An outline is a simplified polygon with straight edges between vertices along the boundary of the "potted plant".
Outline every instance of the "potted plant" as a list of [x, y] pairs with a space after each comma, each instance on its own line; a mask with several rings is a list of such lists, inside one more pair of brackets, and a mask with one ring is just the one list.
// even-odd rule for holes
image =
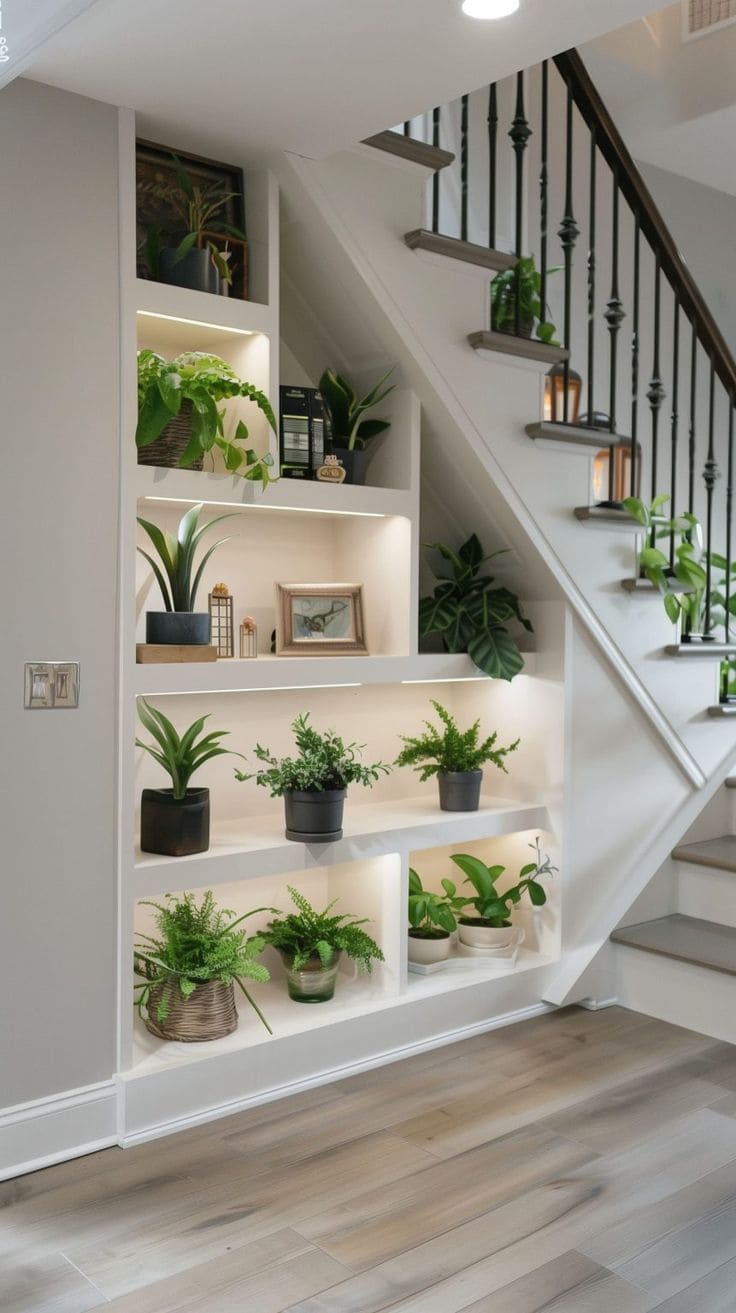
[[422, 637], [439, 633], [447, 652], [467, 652], [478, 668], [491, 677], [510, 680], [523, 669], [524, 662], [517, 643], [506, 626], [508, 621], [518, 622], [529, 632], [534, 632], [531, 623], [523, 616], [518, 597], [507, 588], [494, 586], [494, 577], [479, 573], [485, 562], [504, 553], [499, 551], [485, 557], [478, 535], [472, 534], [456, 552], [442, 543], [429, 544], [450, 566], [451, 576], [435, 574], [438, 583], [432, 595], [421, 599], [419, 605], [419, 630]]
[[[541, 276], [535, 265], [534, 258], [530, 257], [521, 257], [513, 267], [496, 275], [491, 284], [491, 326], [494, 331], [530, 339], [537, 320], [536, 337], [543, 343], [554, 344], [556, 336], [556, 326], [546, 319], [546, 307], [541, 304]], [[548, 270], [548, 275], [559, 271], [555, 268]]]
[[456, 885], [446, 877], [441, 880], [443, 895], [424, 890], [419, 874], [410, 867], [408, 908], [409, 930], [408, 956], [410, 961], [424, 965], [428, 965], [448, 959], [451, 935], [457, 928], [457, 916], [470, 900], [457, 895]]
[[342, 953], [355, 961], [358, 967], [370, 972], [373, 960], [384, 961], [384, 955], [373, 939], [359, 927], [367, 924], [366, 919], [359, 920], [349, 914], [329, 915], [338, 900], [334, 900], [321, 912], [317, 912], [300, 892], [289, 885], [289, 893], [298, 912], [270, 922], [262, 938], [279, 952], [286, 968], [289, 997], [295, 1001], [305, 1003], [320, 1003], [332, 999]]
[[271, 1028], [243, 981], [269, 982], [269, 970], [256, 960], [265, 946], [264, 938], [257, 935], [248, 939], [245, 930], [236, 928], [248, 917], [276, 909], [260, 908], [237, 917], [231, 910], [218, 908], [211, 891], [207, 891], [198, 905], [193, 892], [178, 896], [167, 894], [165, 903], [146, 902], [156, 911], [157, 938], [139, 933], [134, 951], [135, 972], [142, 979], [135, 986], [138, 1010], [149, 1031], [163, 1039], [185, 1042], [199, 1042], [217, 1039], [233, 1032], [238, 1024], [233, 982], [238, 984], [248, 1002], [271, 1035]]
[[268, 788], [272, 797], [284, 796], [286, 825], [285, 835], [288, 839], [310, 843], [335, 841], [342, 837], [343, 809], [347, 788], [352, 782], [371, 787], [382, 773], [389, 773], [390, 767], [381, 762], [366, 766], [358, 760], [364, 746], [353, 743], [346, 744], [332, 729], [320, 735], [309, 723], [309, 713], [302, 713], [291, 723], [299, 755], [278, 760], [266, 747], [257, 744], [254, 754], [267, 768], [250, 774], [235, 770], [239, 781], [254, 779], [259, 786]]
[[228, 266], [215, 242], [208, 240], [208, 234], [234, 237], [243, 242], [247, 241], [245, 232], [223, 220], [222, 212], [230, 200], [239, 196], [238, 192], [227, 191], [224, 182], [218, 181], [202, 186], [194, 184], [175, 153], [170, 152], [175, 168], [175, 180], [159, 178], [154, 182], [138, 185], [138, 193], [167, 205], [182, 236], [176, 247], [163, 245], [160, 229], [150, 227], [144, 237], [143, 256], [151, 277], [158, 281], [216, 294], [220, 292], [221, 278], [229, 284], [231, 276]]
[[225, 413], [217, 403], [238, 396], [254, 401], [272, 428], [276, 432], [275, 416], [266, 395], [253, 385], [243, 380], [218, 356], [201, 352], [184, 352], [170, 362], [150, 349], [138, 352], [138, 420], [136, 432], [138, 463], [167, 467], [177, 466], [202, 470], [205, 453], [217, 448], [221, 451], [227, 471], [239, 474], [251, 481], [260, 481], [265, 489], [272, 480], [269, 472], [274, 463], [270, 452], [259, 458], [254, 450], [238, 445], [247, 441], [249, 428], [240, 420], [232, 437], [226, 437], [224, 425]]
[[396, 766], [413, 766], [418, 772], [423, 783], [436, 775], [439, 787], [440, 809], [447, 811], [473, 811], [478, 809], [484, 764], [489, 761], [507, 774], [504, 758], [519, 746], [519, 738], [506, 748], [494, 748], [498, 737], [497, 731], [480, 742], [480, 720], [476, 720], [467, 730], [461, 731], [452, 715], [438, 701], [430, 700], [443, 726], [442, 731], [425, 720], [426, 732], [418, 737], [400, 736], [405, 745], [396, 760]]
[[352, 386], [347, 380], [330, 369], [324, 371], [319, 383], [319, 387], [329, 422], [329, 438], [332, 450], [338, 454], [346, 471], [346, 483], [363, 484], [371, 453], [371, 442], [390, 427], [390, 421], [362, 418], [367, 411], [380, 403], [393, 389], [395, 385], [384, 386], [393, 370], [393, 366], [362, 399], [358, 398]]
[[199, 518], [204, 504], [199, 503], [188, 510], [179, 522], [176, 538], [149, 521], [137, 516], [138, 522], [148, 536], [158, 556], [158, 561], [139, 545], [137, 549], [151, 567], [161, 592], [165, 610], [146, 612], [146, 642], [154, 644], [201, 645], [210, 643], [210, 612], [196, 612], [194, 608], [204, 569], [213, 552], [229, 538], [220, 539], [207, 549], [195, 571], [195, 553], [200, 540], [214, 525], [230, 516], [219, 516], [199, 528]]
[[180, 736], [169, 719], [143, 698], [138, 698], [137, 705], [139, 719], [155, 740], [153, 744], [136, 739], [136, 746], [144, 750], [164, 768], [171, 780], [171, 788], [144, 788], [142, 792], [140, 847], [145, 852], [180, 857], [208, 850], [209, 845], [209, 788], [189, 788], [192, 775], [210, 759], [220, 755], [241, 755], [221, 746], [220, 741], [229, 731], [212, 731], [202, 734], [207, 716], [199, 718]]
[[551, 875], [558, 869], [552, 865], [549, 856], [542, 856], [539, 836], [531, 846], [535, 852], [535, 860], [520, 868], [518, 883], [499, 891], [496, 883], [507, 869], [502, 865], [489, 866], [476, 856], [455, 853], [450, 859], [465, 873], [466, 881], [476, 890], [476, 897], [467, 901], [475, 910], [476, 916], [460, 916], [458, 920], [459, 940], [465, 946], [477, 951], [495, 952], [523, 942], [523, 931], [513, 928], [511, 918], [513, 910], [520, 902], [525, 891], [534, 907], [544, 906], [548, 896], [540, 881], [541, 877]]

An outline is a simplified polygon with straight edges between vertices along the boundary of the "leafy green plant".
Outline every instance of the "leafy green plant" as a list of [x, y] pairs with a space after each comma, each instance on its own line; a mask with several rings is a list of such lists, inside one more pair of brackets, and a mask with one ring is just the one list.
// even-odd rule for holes
[[480, 720], [476, 720], [468, 730], [461, 731], [452, 715], [437, 701], [430, 700], [444, 727], [442, 732], [429, 722], [425, 720], [426, 732], [419, 737], [399, 736], [405, 745], [394, 763], [399, 767], [412, 766], [418, 771], [423, 782], [440, 773], [473, 772], [481, 769], [489, 761], [507, 774], [504, 758], [519, 746], [519, 739], [505, 748], [495, 748], [498, 736], [497, 731], [480, 742]]
[[349, 914], [330, 915], [338, 900], [334, 900], [321, 912], [317, 912], [303, 895], [293, 887], [288, 886], [289, 893], [298, 912], [288, 914], [282, 919], [270, 921], [262, 939], [284, 955], [296, 972], [302, 970], [311, 959], [319, 958], [321, 965], [327, 969], [332, 963], [337, 952], [343, 952], [365, 970], [371, 972], [372, 960], [384, 961], [384, 955], [375, 941], [359, 927], [367, 924], [367, 918], [357, 919]]
[[410, 868], [409, 877], [408, 920], [415, 937], [422, 938], [440, 938], [455, 931], [457, 924], [456, 918], [469, 901], [466, 897], [458, 896], [456, 885], [450, 880], [444, 877], [441, 882], [444, 894], [437, 894], [424, 889], [419, 875], [415, 869]]
[[277, 797], [293, 791], [314, 792], [346, 789], [352, 782], [371, 787], [382, 773], [388, 773], [391, 767], [381, 762], [366, 766], [358, 759], [364, 745], [346, 743], [331, 729], [320, 735], [309, 723], [309, 713], [301, 713], [292, 723], [298, 753], [297, 757], [278, 759], [265, 747], [257, 745], [253, 753], [267, 768], [253, 773], [236, 772], [236, 777], [240, 782], [255, 778], [258, 785], [269, 789], [272, 797]]
[[204, 506], [200, 503], [187, 510], [179, 523], [176, 537], [141, 517], [137, 517], [140, 525], [148, 535], [158, 555], [160, 563], [141, 547], [136, 548], [153, 569], [167, 611], [182, 612], [193, 612], [197, 594], [205, 566], [215, 550], [229, 539], [225, 538], [219, 540], [208, 548], [193, 575], [196, 549], [201, 539], [214, 525], [230, 516], [218, 516], [199, 529], [199, 518]]
[[509, 621], [518, 621], [529, 632], [534, 632], [531, 623], [523, 616], [518, 597], [508, 589], [494, 586], [494, 577], [479, 573], [485, 562], [504, 553], [498, 551], [486, 557], [477, 535], [472, 534], [456, 552], [442, 543], [428, 544], [450, 565], [450, 578], [435, 573], [438, 583], [432, 595], [421, 599], [419, 605], [419, 629], [421, 635], [441, 634], [447, 652], [467, 652], [478, 668], [490, 677], [510, 680], [522, 670], [524, 662], [516, 642], [505, 625]]
[[[533, 257], [521, 257], [512, 268], [496, 275], [491, 284], [491, 324], [493, 330], [514, 334], [517, 330], [517, 300], [519, 307], [518, 324], [531, 326], [537, 321], [536, 338], [547, 344], [555, 344], [556, 330], [555, 325], [546, 319], [546, 308], [541, 301], [541, 276], [535, 265]], [[558, 267], [547, 271], [548, 275], [558, 272]]]
[[265, 937], [258, 935], [248, 938], [246, 931], [236, 929], [246, 918], [265, 912], [275, 913], [275, 908], [259, 908], [237, 917], [232, 910], [217, 908], [212, 891], [206, 891], [199, 906], [192, 892], [179, 896], [167, 894], [165, 903], [147, 902], [143, 904], [155, 908], [158, 937], [138, 934], [134, 950], [135, 972], [143, 979], [133, 987], [138, 992], [137, 1005], [140, 1015], [147, 1017], [151, 993], [158, 986], [163, 986], [156, 1000], [155, 1019], [160, 1023], [167, 1019], [173, 992], [177, 988], [184, 998], [193, 995], [198, 985], [209, 981], [236, 982], [267, 1030], [272, 1033], [270, 1026], [243, 982], [244, 978], [259, 982], [269, 982], [269, 969], [255, 960], [265, 948]]
[[[702, 528], [697, 517], [688, 511], [670, 519], [662, 512], [670, 497], [664, 494], [655, 498], [649, 506], [639, 498], [629, 497], [623, 503], [624, 507], [648, 533], [648, 540], [640, 550], [638, 562], [641, 571], [661, 594], [667, 617], [675, 624], [682, 619], [684, 635], [710, 633], [724, 624], [727, 607], [729, 615], [736, 616], [736, 592], [726, 597], [725, 582], [729, 575], [736, 577], [736, 563], [729, 563], [725, 557], [713, 551], [708, 554], [704, 547]], [[656, 546], [656, 540], [668, 538], [675, 543], [672, 560]], [[710, 606], [706, 608], [706, 592], [709, 576], [711, 584]]]
[[161, 765], [171, 778], [174, 799], [181, 800], [185, 798], [191, 777], [207, 761], [219, 755], [243, 755], [221, 746], [220, 740], [230, 731], [211, 731], [203, 735], [202, 731], [209, 716], [200, 717], [180, 736], [172, 723], [163, 713], [142, 697], [137, 700], [138, 715], [143, 725], [153, 737], [154, 744], [146, 743], [136, 737], [136, 746], [144, 750]]
[[184, 402], [192, 403], [192, 436], [180, 460], [180, 467], [191, 466], [199, 456], [211, 452], [215, 446], [221, 451], [227, 470], [251, 481], [260, 481], [265, 488], [273, 480], [269, 472], [275, 463], [270, 452], [260, 458], [253, 449], [237, 445], [247, 441], [249, 435], [247, 425], [240, 419], [232, 437], [226, 437], [224, 427], [225, 412], [217, 407], [219, 402], [238, 396], [254, 401], [271, 427], [276, 432], [276, 420], [268, 399], [262, 391], [239, 377], [224, 360], [214, 355], [196, 351], [182, 353], [170, 362], [148, 348], [138, 353], [138, 421], [136, 433], [136, 446], [142, 450], [155, 442], [171, 419], [179, 413]]
[[500, 891], [496, 888], [497, 882], [507, 869], [502, 865], [489, 866], [477, 857], [465, 854], [453, 854], [451, 860], [465, 873], [466, 881], [476, 890], [476, 897], [467, 901], [475, 908], [476, 918], [484, 925], [494, 928], [506, 927], [511, 924], [510, 918], [513, 908], [519, 904], [525, 890], [533, 906], [543, 906], [547, 900], [546, 890], [539, 882], [542, 876], [552, 876], [559, 868], [552, 865], [549, 855], [542, 856], [540, 840], [538, 836], [534, 844], [529, 845], [535, 852], [535, 860], [520, 868], [518, 883]]
[[362, 418], [368, 410], [377, 405], [392, 391], [395, 385], [384, 387], [386, 382], [393, 370], [393, 366], [362, 399], [358, 398], [351, 384], [344, 378], [329, 368], [324, 371], [319, 383], [319, 389], [330, 420], [331, 431], [330, 440], [334, 449], [364, 450], [370, 441], [390, 427], [389, 421], [375, 419], [371, 420]]
[[[211, 231], [245, 240], [246, 232], [224, 220], [221, 213], [228, 202], [241, 194], [227, 191], [224, 181], [215, 181], [203, 186], [193, 182], [176, 154], [171, 151], [171, 157], [175, 167], [175, 180], [162, 178], [146, 183], [138, 182], [137, 193], [144, 200], [149, 198], [167, 205], [183, 236], [175, 249], [174, 262], [179, 263], [193, 247], [207, 248], [220, 273], [219, 263], [215, 258], [215, 253], [220, 254], [214, 243], [206, 240], [205, 233]], [[155, 228], [149, 228], [145, 234], [144, 257], [152, 277], [157, 278], [160, 273], [161, 232]], [[224, 280], [231, 281], [228, 269]]]

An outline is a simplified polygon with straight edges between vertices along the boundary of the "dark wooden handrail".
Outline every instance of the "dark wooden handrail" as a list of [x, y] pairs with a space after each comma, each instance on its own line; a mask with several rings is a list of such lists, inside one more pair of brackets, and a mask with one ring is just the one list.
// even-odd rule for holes
[[578, 51], [573, 49], [555, 56], [554, 61], [569, 89], [578, 110], [590, 129], [595, 131], [597, 145], [617, 179], [620, 189], [639, 224], [642, 233], [658, 257], [661, 268], [729, 395], [736, 403], [736, 361], [685, 262], [659, 209], [597, 90]]

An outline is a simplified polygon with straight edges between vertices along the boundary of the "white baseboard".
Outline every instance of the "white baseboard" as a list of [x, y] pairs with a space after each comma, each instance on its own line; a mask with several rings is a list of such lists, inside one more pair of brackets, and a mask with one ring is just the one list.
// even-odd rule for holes
[[619, 1004], [619, 1000], [617, 996], [610, 996], [612, 997], [600, 998], [587, 997], [578, 1001], [577, 1005], [587, 1010], [594, 1011], [602, 1010]]
[[8, 1179], [117, 1144], [117, 1091], [112, 1080], [9, 1107], [0, 1112], [0, 1180]]
[[123, 1148], [130, 1147], [235, 1114], [256, 1106], [276, 1101], [309, 1089], [325, 1085], [375, 1069], [427, 1051], [447, 1046], [493, 1030], [521, 1022], [554, 1010], [552, 1005], [540, 1002], [488, 1019], [432, 1036], [424, 1040], [387, 1050], [358, 1061], [324, 1070], [314, 1075], [180, 1117], [150, 1125], [142, 1130], [123, 1135], [118, 1141]]

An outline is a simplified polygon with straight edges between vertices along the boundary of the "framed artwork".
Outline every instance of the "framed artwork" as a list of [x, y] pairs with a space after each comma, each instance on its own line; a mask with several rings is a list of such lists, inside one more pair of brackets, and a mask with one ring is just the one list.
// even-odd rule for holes
[[340, 583], [318, 584], [280, 584], [276, 585], [277, 609], [277, 628], [276, 651], [280, 655], [366, 654], [362, 598], [362, 585]]
[[[246, 242], [227, 234], [227, 227], [246, 232], [243, 172], [240, 168], [177, 150], [176, 157], [193, 185], [208, 198], [228, 197], [217, 209], [216, 220], [202, 234], [222, 252], [228, 252], [226, 259], [233, 277], [228, 294], [241, 299], [248, 299], [248, 247]], [[149, 277], [153, 275], [144, 272], [147, 237], [150, 232], [159, 232], [161, 245], [177, 247], [187, 228], [168, 196], [179, 191], [174, 153], [170, 148], [139, 139], [136, 144], [136, 198], [137, 246], [140, 273]]]

